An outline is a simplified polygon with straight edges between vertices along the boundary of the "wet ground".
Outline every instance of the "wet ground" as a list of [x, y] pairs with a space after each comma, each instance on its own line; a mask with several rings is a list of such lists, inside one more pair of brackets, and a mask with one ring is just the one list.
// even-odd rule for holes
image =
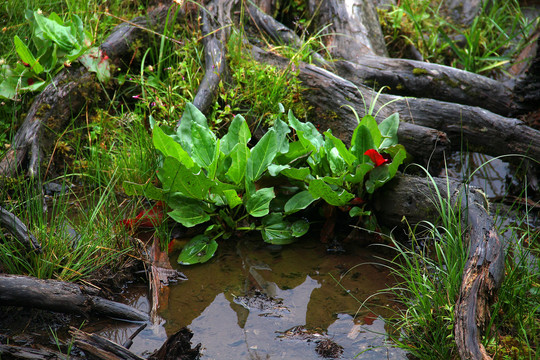
[[[348, 245], [347, 255], [327, 255], [326, 246], [315, 239], [307, 239], [282, 248], [268, 246], [261, 241], [247, 239], [222, 245], [216, 258], [205, 264], [188, 267], [177, 267], [190, 279], [170, 287], [168, 306], [162, 306], [160, 314], [163, 319], [160, 324], [147, 327], [135, 338], [132, 351], [144, 355], [161, 346], [167, 337], [186, 325], [194, 332], [193, 344], [202, 343], [203, 359], [313, 359], [318, 357], [317, 351], [329, 356], [333, 353], [349, 360], [362, 351], [362, 359], [405, 358], [402, 352], [385, 343], [385, 318], [396, 309], [388, 297], [373, 295], [393, 282], [379, 254], [369, 249]], [[127, 326], [100, 333], [122, 344], [138, 326]], [[135, 292], [130, 302], [143, 310], [149, 308], [146, 299]], [[347, 272], [341, 280], [342, 288], [337, 282]], [[321, 352], [329, 347], [330, 353]]]

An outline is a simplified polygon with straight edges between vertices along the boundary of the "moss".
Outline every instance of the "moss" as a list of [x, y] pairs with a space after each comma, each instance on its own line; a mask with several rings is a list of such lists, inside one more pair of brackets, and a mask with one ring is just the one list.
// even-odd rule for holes
[[413, 71], [413, 75], [417, 76], [426, 75], [428, 74], [428, 70], [420, 68], [414, 68]]

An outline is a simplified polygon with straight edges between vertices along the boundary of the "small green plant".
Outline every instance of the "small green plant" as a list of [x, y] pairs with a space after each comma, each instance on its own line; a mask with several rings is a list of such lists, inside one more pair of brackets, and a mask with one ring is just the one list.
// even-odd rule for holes
[[84, 30], [82, 21], [77, 15], [73, 14], [70, 21], [66, 22], [53, 12], [48, 17], [44, 16], [40, 10], [34, 11], [27, 10], [26, 16], [33, 29], [32, 39], [33, 45], [37, 52], [32, 52], [29, 46], [15, 34], [14, 40], [15, 48], [20, 60], [14, 67], [6, 64], [1, 65], [0, 71], [4, 80], [0, 84], [0, 98], [13, 100], [22, 92], [40, 91], [51, 81], [53, 76], [64, 66], [70, 66], [71, 62], [79, 59], [88, 70], [95, 72], [101, 81], [107, 80], [110, 76], [108, 57], [98, 47], [90, 48], [92, 42], [90, 34]]
[[[398, 115], [394, 114], [377, 125], [374, 118], [368, 115], [363, 118], [353, 133], [352, 144], [348, 149], [341, 140], [333, 136], [330, 131], [320, 134], [313, 124], [301, 122], [289, 111], [288, 124], [278, 118], [274, 119], [273, 124], [252, 149], [248, 148], [251, 136], [248, 124], [242, 116], [236, 116], [231, 123], [227, 134], [218, 140], [208, 125], [205, 117], [193, 104], [187, 104], [181, 124], [176, 132], [153, 126], [153, 144], [164, 155], [157, 175], [163, 188], [155, 187], [150, 181], [146, 184], [123, 183], [128, 195], [144, 195], [149, 198], [165, 202], [173, 210], [167, 214], [186, 228], [209, 222], [204, 233], [193, 238], [185, 247], [179, 257], [180, 264], [192, 264], [208, 261], [219, 247], [216, 241], [219, 237], [228, 238], [236, 231], [260, 230], [264, 241], [274, 244], [289, 244], [309, 230], [309, 223], [294, 215], [320, 199], [334, 206], [348, 205], [354, 198], [370, 194], [393, 177], [406, 156], [405, 149], [397, 143]], [[363, 207], [354, 206], [350, 211], [351, 217], [366, 214]], [[291, 141], [291, 128], [297, 140]]]

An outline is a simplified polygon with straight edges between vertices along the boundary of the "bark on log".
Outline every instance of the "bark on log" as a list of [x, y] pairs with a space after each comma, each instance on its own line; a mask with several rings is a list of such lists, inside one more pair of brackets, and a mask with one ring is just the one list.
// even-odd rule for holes
[[358, 62], [358, 58], [364, 55], [369, 55], [388, 56], [377, 12], [372, 0], [352, 0], [348, 1], [340, 0], [309, 0], [308, 6], [314, 20], [318, 29], [326, 27], [322, 33], [324, 36], [323, 41], [330, 52], [334, 57], [349, 60], [354, 62]]
[[21, 243], [30, 251], [34, 250], [41, 253], [41, 246], [35, 237], [28, 230], [26, 226], [17, 216], [1, 207], [0, 208], [0, 227], [4, 227]]
[[357, 85], [364, 85], [389, 86], [388, 92], [396, 95], [435, 99], [465, 105], [477, 106], [506, 117], [510, 114], [521, 113], [524, 109], [518, 104], [512, 101], [512, 91], [509, 87], [500, 82], [484, 76], [442, 65], [404, 59], [394, 59], [371, 56], [364, 56], [356, 63], [345, 61], [338, 61], [333, 63], [335, 73]]
[[0, 277], [0, 305], [7, 306], [16, 306], [31, 307], [60, 312], [77, 314], [87, 316], [92, 312], [111, 317], [123, 320], [138, 321], [148, 321], [148, 315], [130, 306], [99, 297], [96, 290], [78, 285], [54, 280], [42, 280], [30, 277], [15, 275], [8, 275], [2, 274]]
[[482, 192], [473, 188], [468, 188], [459, 182], [443, 179], [435, 179], [434, 183], [422, 178], [407, 176], [398, 176], [381, 191], [375, 194], [374, 204], [378, 219], [389, 226], [399, 226], [404, 216], [411, 226], [423, 220], [437, 221], [438, 214], [436, 192], [440, 193], [441, 199], [449, 199], [452, 205], [461, 208], [468, 230], [464, 245], [469, 247], [469, 255], [464, 269], [460, 295], [456, 302], [454, 313], [455, 319], [454, 332], [457, 346], [461, 359], [490, 359], [480, 340], [481, 332], [488, 326], [490, 318], [489, 308], [495, 300], [495, 295], [500, 287], [504, 276], [504, 249], [498, 235], [492, 218], [487, 210], [487, 202]]
[[451, 17], [457, 24], [461, 24], [467, 26], [471, 24], [474, 19], [480, 12], [484, 1], [491, 1], [489, 0], [444, 0], [442, 9], [444, 13]]

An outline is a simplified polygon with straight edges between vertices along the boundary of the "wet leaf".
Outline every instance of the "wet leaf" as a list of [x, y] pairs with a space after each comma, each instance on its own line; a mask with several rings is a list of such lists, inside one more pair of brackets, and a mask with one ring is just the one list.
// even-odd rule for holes
[[277, 245], [284, 245], [289, 244], [297, 240], [294, 235], [289, 222], [285, 221], [280, 213], [272, 213], [265, 217], [262, 222], [262, 227], [261, 232], [263, 239], [265, 242]]
[[123, 185], [124, 191], [128, 196], [139, 196], [144, 195], [146, 198], [156, 200], [163, 200], [163, 190], [155, 186], [149, 182], [145, 184], [139, 184], [131, 182], [124, 181]]
[[309, 191], [305, 190], [300, 192], [296, 194], [291, 198], [287, 201], [284, 207], [285, 214], [290, 214], [304, 209], [318, 199], [316, 197], [315, 199]]
[[164, 191], [173, 193], [175, 192], [179, 192], [187, 197], [200, 200], [207, 198], [209, 189], [213, 186], [216, 186], [216, 182], [211, 180], [200, 170], [196, 175], [173, 157], [168, 156], [163, 161], [162, 168], [159, 169], [157, 174], [163, 186]]
[[192, 227], [210, 220], [210, 217], [203, 206], [195, 203], [187, 203], [189, 202], [182, 203], [169, 203], [169, 204], [173, 210], [167, 214], [177, 222], [178, 222], [187, 227]]
[[177, 135], [179, 139], [182, 146], [187, 153], [191, 155], [193, 144], [191, 137], [192, 137], [191, 124], [196, 123], [204, 127], [208, 127], [207, 122], [205, 115], [196, 107], [191, 103], [187, 103], [184, 112], [182, 116], [182, 120], [177, 130]]
[[226, 174], [229, 178], [232, 181], [236, 184], [240, 184], [243, 182], [246, 170], [247, 162], [250, 156], [250, 152], [246, 145], [238, 143], [233, 149], [230, 154], [232, 161], [231, 165], [228, 170]]
[[249, 197], [245, 204], [246, 210], [251, 216], [258, 217], [266, 216], [269, 212], [269, 208], [270, 202], [275, 196], [273, 188], [263, 188], [256, 191], [253, 195]]
[[355, 129], [351, 142], [351, 151], [353, 155], [357, 157], [359, 163], [361, 164], [365, 163], [368, 157], [364, 155], [366, 151], [375, 147], [373, 139], [369, 130], [366, 126], [360, 125]]
[[337, 150], [341, 157], [347, 164], [347, 165], [352, 166], [357, 159], [346, 147], [345, 145], [340, 139], [333, 136], [331, 132], [328, 131], [323, 134], [326, 136], [326, 139], [329, 139]]
[[308, 190], [314, 198], [321, 198], [325, 200], [328, 204], [336, 206], [342, 206], [348, 203], [354, 196], [354, 195], [341, 188], [334, 189], [329, 185], [325, 183], [322, 179], [315, 179], [310, 182]]
[[244, 118], [240, 115], [236, 115], [229, 126], [228, 133], [224, 135], [221, 141], [221, 148], [224, 154], [228, 155], [234, 148], [238, 144], [242, 144], [247, 146], [248, 143], [251, 138], [251, 134], [247, 123]]
[[196, 167], [195, 163], [189, 155], [182, 147], [182, 146], [171, 137], [165, 134], [165, 133], [159, 126], [154, 126], [152, 134], [153, 143], [156, 149], [157, 149], [165, 156], [170, 156], [174, 158], [184, 165], [189, 169], [193, 169], [198, 172], [198, 167]]
[[193, 145], [192, 152], [191, 156], [199, 166], [208, 169], [214, 161], [216, 154], [216, 142], [217, 142], [215, 134], [206, 126], [204, 126], [196, 122], [193, 122], [191, 128], [192, 141]]
[[377, 123], [375, 119], [372, 115], [365, 115], [360, 122], [359, 126], [364, 126], [368, 129], [371, 136], [372, 142], [373, 140], [374, 147], [378, 148], [381, 142], [381, 140], [382, 136]]
[[300, 237], [306, 234], [309, 229], [309, 222], [306, 220], [302, 219], [294, 222], [291, 226], [292, 233], [294, 237]]
[[293, 114], [290, 109], [288, 115], [289, 125], [295, 129], [299, 140], [304, 144], [304, 146], [310, 150], [317, 151], [324, 145], [324, 140], [322, 136], [318, 131], [313, 124], [309, 122], [305, 123], [299, 121]]
[[202, 234], [196, 236], [186, 244], [178, 258], [178, 263], [182, 265], [191, 265], [206, 262], [213, 257], [218, 247], [217, 241], [211, 239], [206, 235]]
[[250, 156], [247, 161], [246, 170], [246, 177], [253, 181], [258, 180], [272, 162], [277, 153], [277, 139], [275, 129], [270, 129], [251, 150]]
[[396, 145], [398, 141], [397, 133], [399, 125], [399, 113], [394, 113], [382, 121], [379, 125], [379, 129], [383, 139], [381, 144], [379, 145], [379, 149], [387, 148], [391, 146]]

